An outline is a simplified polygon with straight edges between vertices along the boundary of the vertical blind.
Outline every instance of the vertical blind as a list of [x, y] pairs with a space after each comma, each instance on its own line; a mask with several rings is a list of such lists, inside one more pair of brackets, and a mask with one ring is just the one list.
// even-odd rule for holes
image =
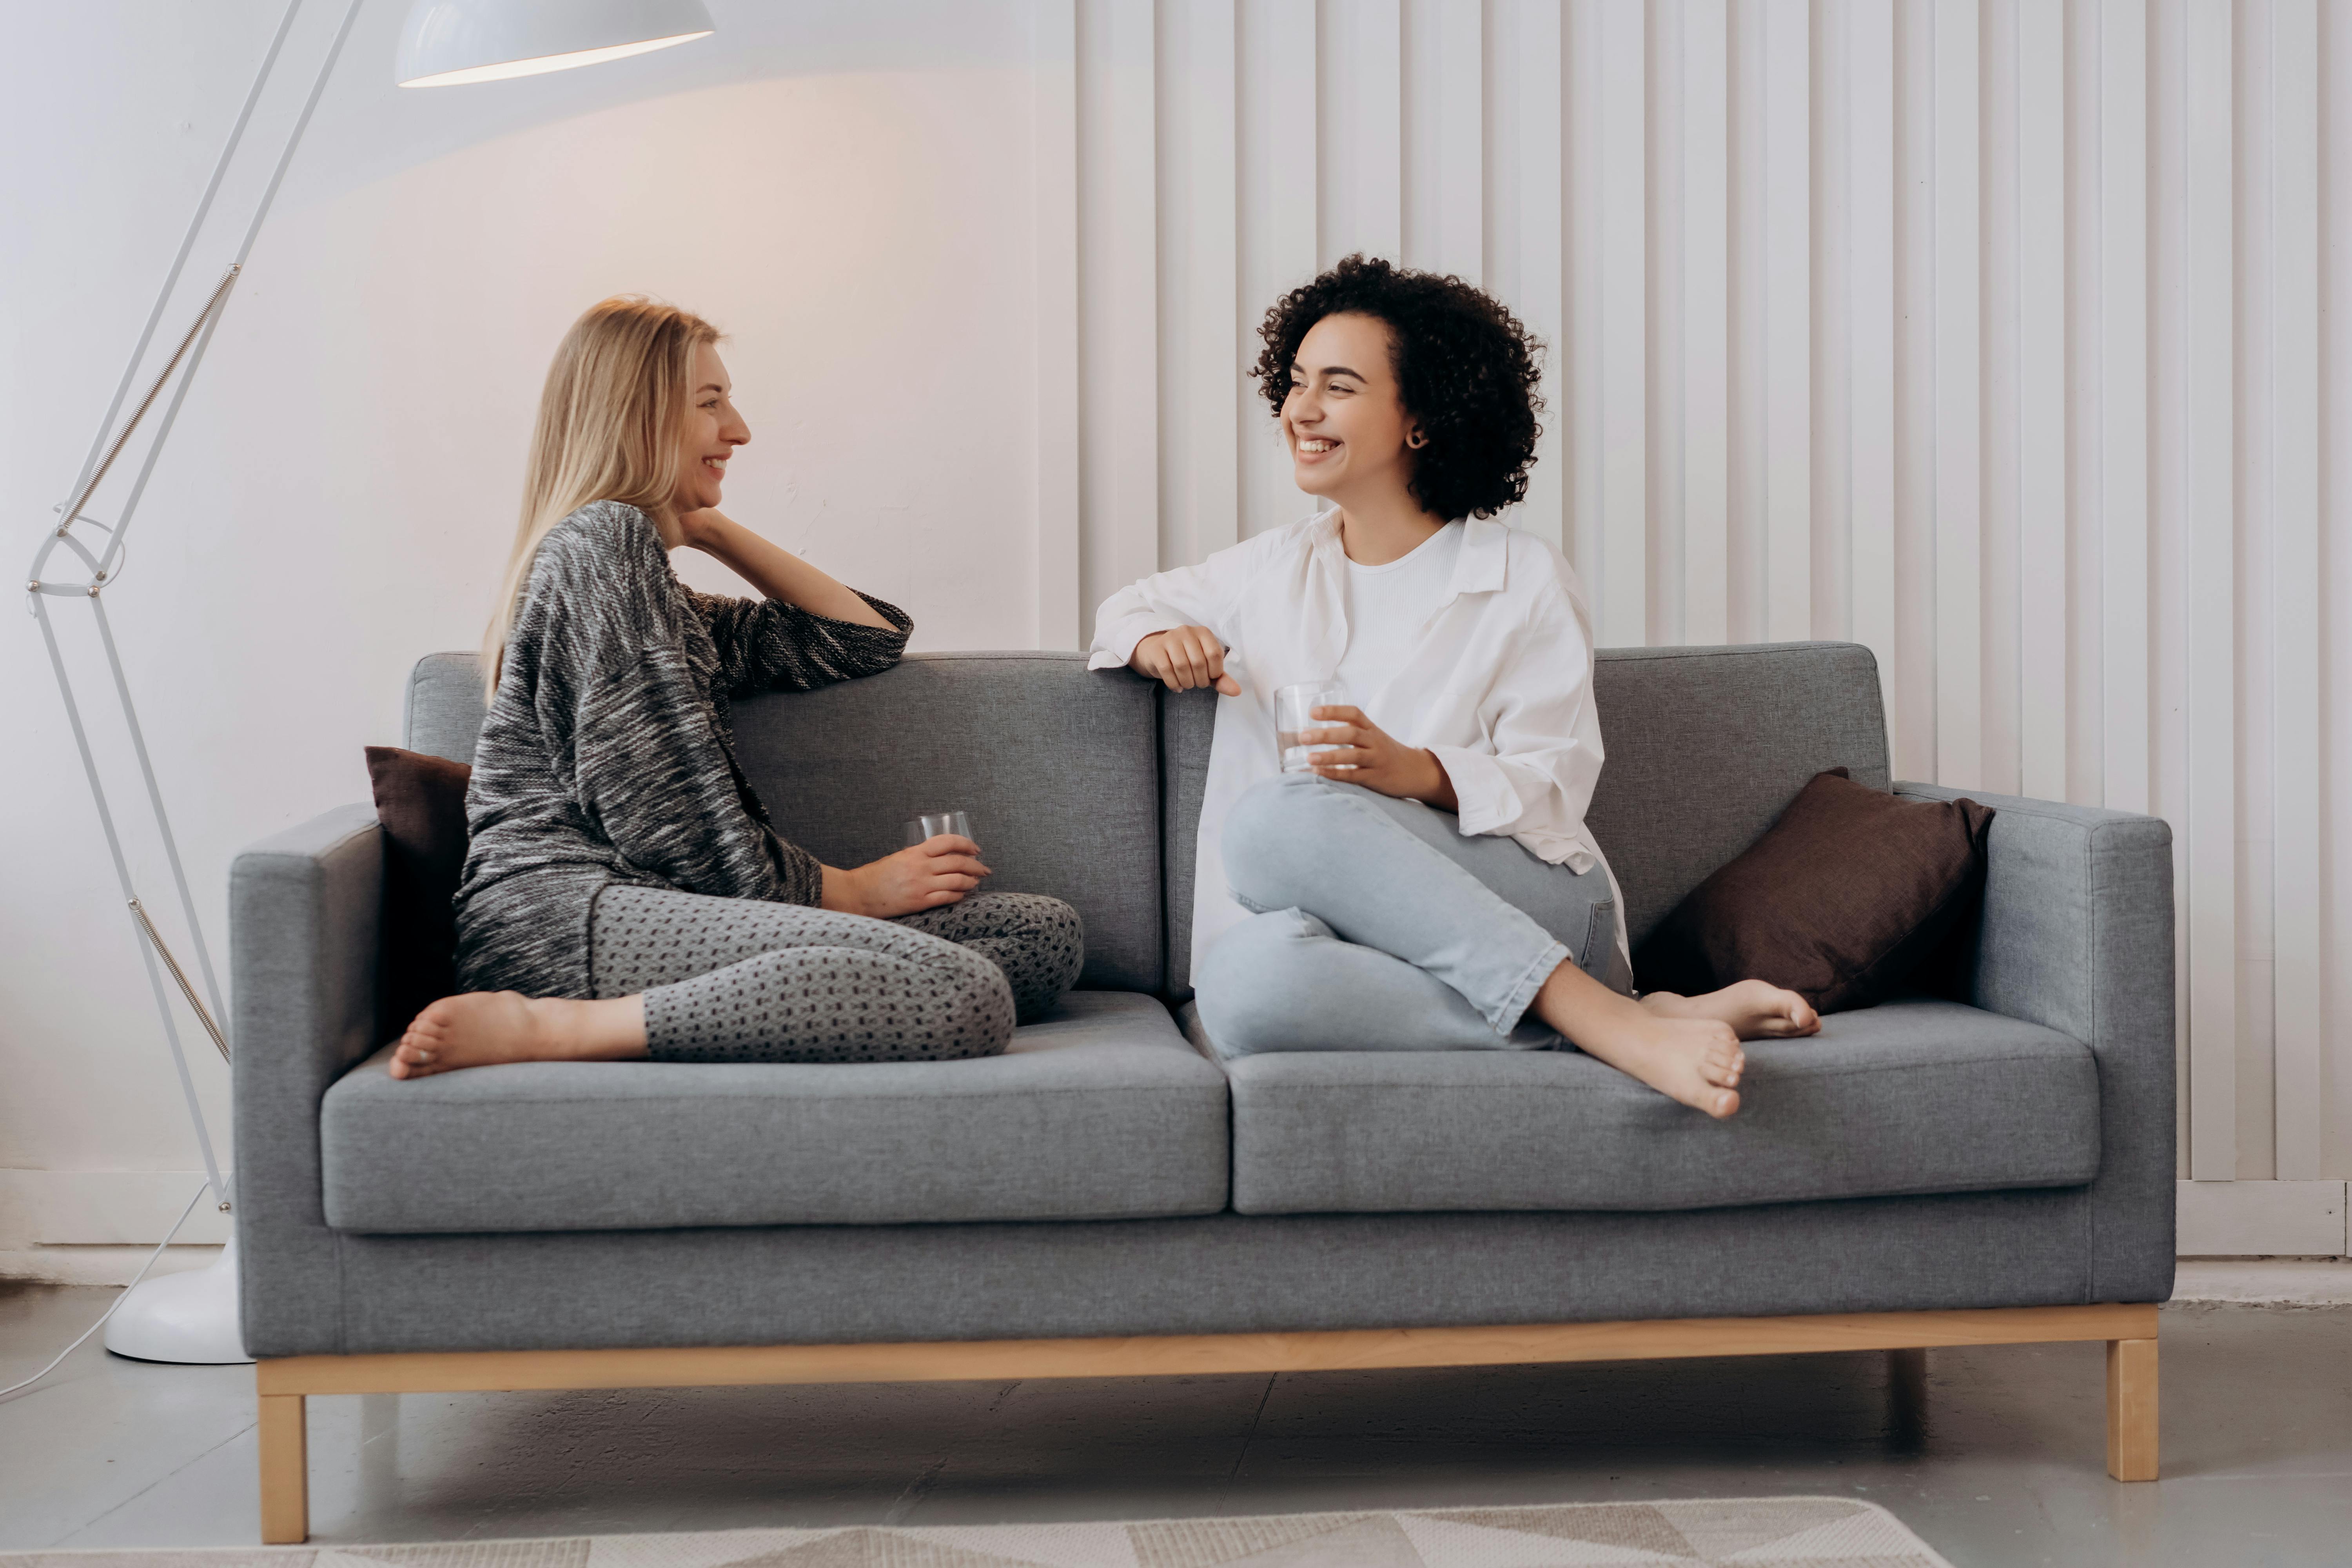
[[1898, 777], [2163, 815], [2176, 833], [2183, 1174], [2204, 1180], [2352, 1174], [2352, 980], [2336, 972], [2352, 901], [2352, 661], [2335, 606], [2352, 603], [2352, 4], [2278, 0], [1037, 0], [1038, 642], [1076, 647], [1113, 587], [1305, 514], [1265, 410], [1243, 374], [1275, 296], [1353, 250], [1460, 275], [1498, 294], [1549, 346], [1543, 454], [1516, 525], [1559, 542], [1589, 584], [1603, 646], [1852, 638], [1878, 655]]

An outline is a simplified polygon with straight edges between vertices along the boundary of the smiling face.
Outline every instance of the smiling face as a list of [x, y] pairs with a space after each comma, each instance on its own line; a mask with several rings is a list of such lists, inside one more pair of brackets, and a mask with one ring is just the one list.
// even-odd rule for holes
[[1321, 318], [1304, 336], [1291, 368], [1291, 384], [1281, 410], [1280, 422], [1294, 461], [1294, 479], [1301, 490], [1349, 506], [1350, 496], [1369, 500], [1376, 493], [1404, 490], [1412, 473], [1412, 451], [1421, 442], [1419, 423], [1403, 406], [1392, 362], [1392, 334], [1386, 323], [1370, 315], [1343, 311]]
[[749, 442], [750, 430], [731, 402], [731, 383], [714, 346], [707, 343], [697, 345], [688, 405], [679, 433], [679, 474], [671, 507], [677, 515], [719, 505], [728, 461], [734, 448]]

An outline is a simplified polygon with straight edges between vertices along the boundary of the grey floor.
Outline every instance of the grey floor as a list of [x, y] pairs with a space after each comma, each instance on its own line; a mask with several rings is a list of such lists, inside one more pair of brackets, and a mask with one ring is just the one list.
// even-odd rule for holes
[[[2103, 1352], [2097, 1344], [1929, 1352], [1925, 1407], [1908, 1418], [1880, 1355], [1834, 1355], [1536, 1368], [949, 1385], [314, 1399], [310, 1405], [314, 1541], [440, 1541], [792, 1524], [982, 1522], [1760, 1494], [1846, 1494], [1883, 1503], [1957, 1564], [2342, 1564], [2352, 1561], [2352, 1307], [2172, 1306], [2164, 1310], [2164, 1481], [2122, 1487], [2103, 1474]], [[236, 1545], [257, 1539], [251, 1371], [125, 1363], [89, 1345], [37, 1390], [0, 1405], [0, 1548]], [[110, 1292], [94, 1288], [0, 1286], [0, 1386], [29, 1373], [102, 1309]]]

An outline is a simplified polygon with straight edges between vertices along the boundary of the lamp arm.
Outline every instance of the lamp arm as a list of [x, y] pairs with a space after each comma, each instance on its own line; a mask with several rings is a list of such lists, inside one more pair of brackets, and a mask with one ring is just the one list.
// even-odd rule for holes
[[220, 296], [205, 321], [171, 401], [163, 414], [134, 485], [117, 517], [100, 563], [101, 571], [110, 571], [119, 557], [131, 519], [225, 309], [226, 293], [239, 276], [364, 1], [351, 0], [287, 139], [218, 291]]
[[[91, 470], [169, 300], [303, 1], [289, 1], [195, 209], [70, 492], [78, 499], [59, 525], [69, 527], [81, 502], [95, 483]], [[116, 442], [117, 449], [129, 433], [128, 426]]]
[[[132, 931], [144, 964], [216, 1205], [225, 1210], [230, 1207], [229, 1191], [223, 1180], [155, 955], [103, 784], [72, 688], [68, 672], [44, 600], [36, 595], [31, 603], [67, 711], [70, 728], [96, 806], [121, 889], [132, 918]], [[201, 927], [196, 928], [197, 942], [202, 946]]]

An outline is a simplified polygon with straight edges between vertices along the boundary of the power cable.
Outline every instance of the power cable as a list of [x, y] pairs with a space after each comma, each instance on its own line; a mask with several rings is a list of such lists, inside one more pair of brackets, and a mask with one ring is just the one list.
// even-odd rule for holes
[[104, 1313], [47, 1364], [31, 1377], [0, 1390], [0, 1401], [11, 1397], [44, 1379], [102, 1327], [147, 1275], [194, 1210], [196, 1205], [211, 1188], [208, 1183], [197, 1190], [139, 1272]]

